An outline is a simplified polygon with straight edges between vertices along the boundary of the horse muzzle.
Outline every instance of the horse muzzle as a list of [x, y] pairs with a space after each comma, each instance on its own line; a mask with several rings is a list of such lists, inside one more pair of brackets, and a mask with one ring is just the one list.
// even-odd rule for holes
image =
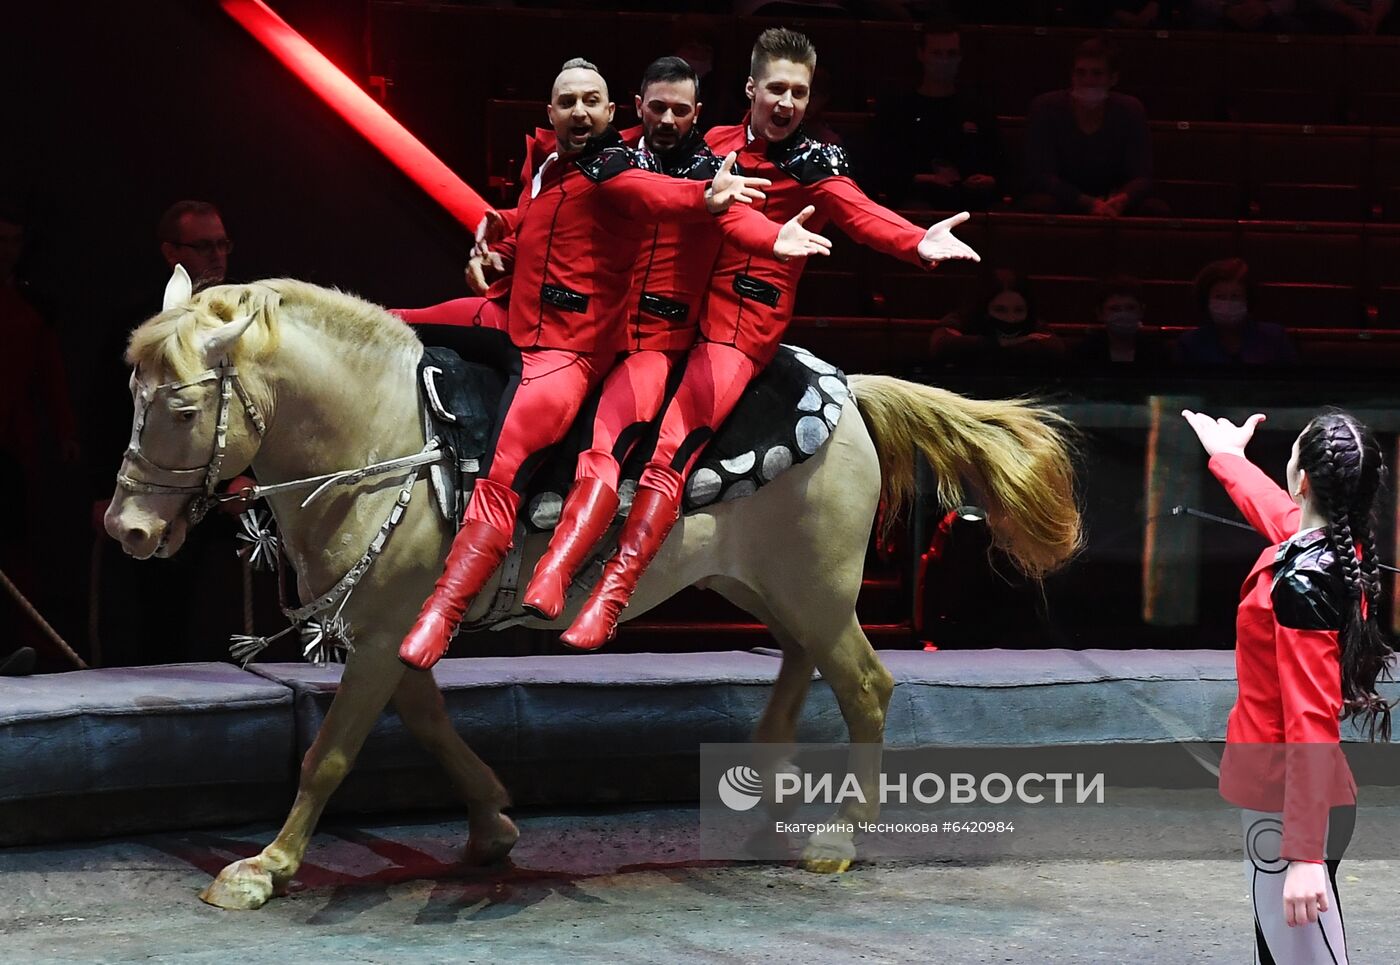
[[188, 527], [183, 516], [167, 521], [155, 515], [135, 510], [129, 506], [119, 507], [115, 500], [104, 516], [104, 528], [108, 535], [120, 543], [124, 552], [135, 559], [166, 558], [175, 554], [183, 544]]

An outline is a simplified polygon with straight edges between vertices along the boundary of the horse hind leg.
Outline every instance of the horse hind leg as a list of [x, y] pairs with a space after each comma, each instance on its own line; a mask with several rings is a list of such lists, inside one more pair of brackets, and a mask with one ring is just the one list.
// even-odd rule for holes
[[256, 856], [229, 864], [199, 896], [205, 902], [225, 909], [248, 910], [259, 908], [278, 890], [291, 880], [302, 861], [311, 836], [328, 799], [348, 773], [366, 738], [399, 682], [405, 668], [397, 659], [396, 641], [379, 641], [383, 646], [361, 645], [351, 656], [327, 716], [303, 760], [297, 794], [291, 810], [278, 836]]
[[785, 810], [776, 806], [775, 777], [778, 772], [796, 773], [797, 767], [787, 758], [787, 746], [795, 743], [798, 726], [815, 665], [811, 657], [798, 640], [775, 616], [760, 596], [747, 586], [733, 579], [716, 578], [709, 581], [710, 587], [763, 622], [780, 646], [782, 655], [778, 675], [762, 715], [753, 734], [754, 743], [760, 745], [756, 758], [763, 781], [769, 808], [776, 815]]
[[468, 808], [468, 837], [466, 856], [468, 863], [482, 865], [502, 860], [511, 850], [520, 836], [516, 825], [501, 811], [510, 805], [509, 794], [493, 771], [466, 743], [453, 727], [446, 711], [442, 693], [431, 671], [408, 670], [393, 693], [393, 706], [410, 734], [442, 765], [454, 787]]
[[854, 827], [856, 823], [873, 821], [879, 814], [880, 773], [886, 716], [894, 685], [893, 677], [880, 662], [853, 611], [834, 633], [803, 639], [812, 660], [835, 695], [850, 736], [847, 771], [857, 777], [863, 800], [845, 799], [833, 824], [852, 829], [812, 834], [803, 853], [800, 866], [815, 873], [839, 873], [848, 869], [855, 858]]

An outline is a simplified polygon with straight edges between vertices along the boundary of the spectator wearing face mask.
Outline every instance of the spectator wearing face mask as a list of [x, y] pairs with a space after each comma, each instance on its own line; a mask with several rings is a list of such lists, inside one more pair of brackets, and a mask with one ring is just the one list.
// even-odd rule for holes
[[930, 355], [937, 362], [965, 361], [994, 363], [999, 366], [1044, 364], [1062, 360], [1065, 354], [1065, 343], [1038, 321], [1029, 287], [1024, 279], [1009, 269], [993, 269], [985, 274], [974, 298], [966, 308], [946, 318], [930, 338]]
[[1268, 366], [1289, 365], [1297, 362], [1297, 351], [1282, 326], [1255, 320], [1250, 314], [1251, 293], [1247, 264], [1242, 258], [1229, 258], [1207, 264], [1194, 280], [1193, 287], [1202, 322], [1199, 327], [1183, 335], [1177, 343], [1179, 359], [1184, 365], [1208, 367], [1231, 366]]
[[1001, 148], [995, 119], [958, 80], [961, 62], [961, 38], [957, 27], [952, 21], [930, 21], [924, 26], [916, 52], [923, 72], [918, 87], [882, 97], [877, 107], [875, 122], [880, 189], [891, 205], [914, 204], [941, 210], [986, 210], [1001, 199], [996, 175], [1001, 166]]
[[1137, 99], [1111, 90], [1119, 81], [1117, 51], [1101, 39], [1088, 39], [1076, 49], [1069, 89], [1038, 95], [1029, 108], [1025, 149], [1029, 192], [1018, 205], [1027, 211], [1087, 214], [1113, 218], [1121, 216], [1165, 216], [1170, 212], [1164, 202], [1152, 197], [1152, 158], [1150, 136], [1145, 109]]
[[1086, 366], [1096, 369], [1144, 369], [1160, 367], [1168, 356], [1160, 337], [1155, 331], [1144, 328], [1145, 306], [1141, 283], [1136, 279], [1124, 276], [1106, 279], [1099, 287], [1096, 300], [1096, 320], [1101, 327], [1078, 345], [1075, 358]]

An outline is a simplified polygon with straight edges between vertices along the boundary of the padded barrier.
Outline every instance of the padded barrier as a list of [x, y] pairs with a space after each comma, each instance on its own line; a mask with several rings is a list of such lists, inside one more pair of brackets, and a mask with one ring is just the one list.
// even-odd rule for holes
[[[0, 678], [0, 845], [257, 820], [280, 820], [292, 799], [300, 759], [322, 724], [342, 668], [291, 664], [253, 664], [247, 672], [220, 663], [89, 671], [24, 678]], [[504, 779], [517, 805], [579, 805], [695, 799], [699, 743], [747, 741], [768, 697], [779, 663], [773, 650], [681, 654], [602, 654], [444, 659], [435, 670], [454, 728]], [[1232, 651], [881, 651], [896, 684], [887, 720], [888, 745], [1036, 746], [1221, 740], [1235, 691]], [[436, 763], [414, 743], [396, 714], [379, 719], [347, 782], [331, 802], [332, 811], [355, 812], [458, 806]], [[797, 734], [803, 742], [840, 741], [846, 734], [835, 699], [826, 684], [815, 680]], [[1383, 695], [1400, 697], [1400, 685], [1384, 684]]]
[[0, 680], [0, 844], [181, 825], [183, 821], [210, 823], [244, 821], [285, 809], [295, 785], [294, 728], [291, 692], [284, 686], [225, 664], [206, 663], [93, 670]]

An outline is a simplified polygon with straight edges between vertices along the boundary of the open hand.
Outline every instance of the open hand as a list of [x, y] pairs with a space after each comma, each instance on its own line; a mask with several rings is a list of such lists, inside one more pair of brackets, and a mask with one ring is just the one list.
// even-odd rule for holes
[[804, 227], [804, 223], [815, 213], [815, 207], [809, 205], [782, 226], [773, 248], [774, 257], [784, 261], [794, 257], [805, 257], [811, 255], [829, 255], [833, 243], [827, 238], [809, 231]]
[[761, 189], [771, 185], [771, 181], [761, 178], [750, 178], [734, 174], [733, 170], [737, 155], [735, 151], [725, 157], [706, 194], [706, 206], [711, 213], [716, 215], [725, 212], [734, 202], [750, 204], [756, 201], [764, 200], [766, 196]]
[[1182, 414], [1197, 435], [1205, 451], [1210, 455], [1227, 453], [1244, 456], [1246, 446], [1252, 438], [1255, 428], [1267, 418], [1264, 414], [1254, 413], [1241, 425], [1236, 425], [1224, 418], [1213, 418], [1203, 413], [1183, 409]]
[[977, 252], [952, 234], [953, 228], [967, 221], [970, 217], [969, 212], [961, 212], [930, 227], [916, 249], [920, 257], [932, 265], [945, 260], [969, 260], [980, 263], [980, 257]]

